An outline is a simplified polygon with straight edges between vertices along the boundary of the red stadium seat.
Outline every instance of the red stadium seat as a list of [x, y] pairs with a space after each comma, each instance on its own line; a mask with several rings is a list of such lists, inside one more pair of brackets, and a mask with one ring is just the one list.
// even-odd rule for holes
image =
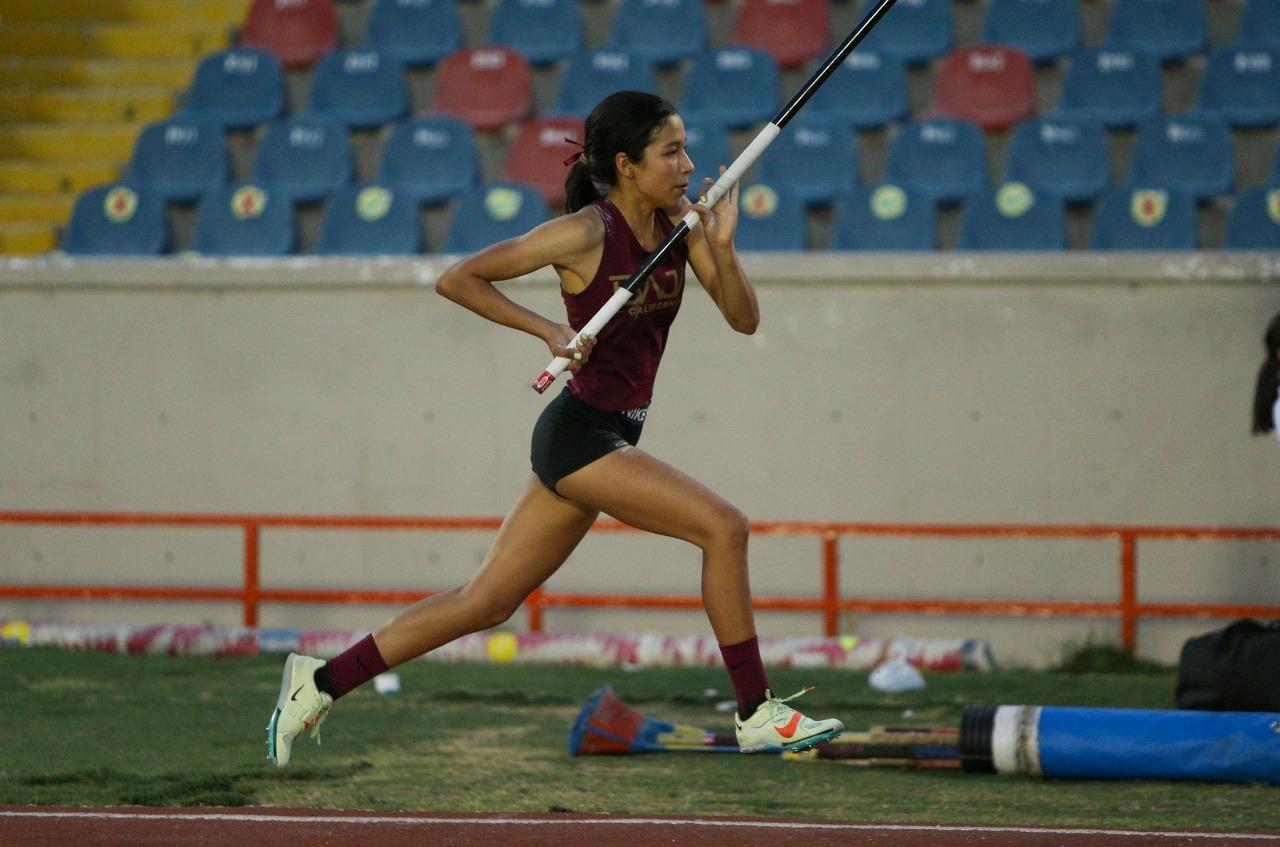
[[526, 184], [538, 190], [553, 209], [562, 206], [565, 200], [564, 181], [568, 168], [562, 163], [581, 148], [566, 141], [566, 137], [581, 144], [584, 138], [584, 120], [571, 117], [555, 117], [528, 121], [521, 125], [510, 147], [503, 175], [504, 180]]
[[308, 67], [338, 46], [338, 20], [333, 0], [254, 0], [244, 23], [241, 39], [242, 46], [258, 47], [275, 55], [286, 68]]
[[929, 113], [972, 121], [987, 130], [1004, 129], [1036, 113], [1036, 94], [1032, 62], [1022, 51], [999, 44], [956, 49], [940, 62]]
[[529, 116], [533, 109], [532, 76], [528, 62], [519, 52], [507, 48], [492, 46], [459, 50], [452, 54], [438, 66], [436, 86], [431, 111], [457, 119], [480, 131], [495, 131]]
[[735, 44], [755, 47], [772, 54], [780, 67], [787, 69], [800, 66], [826, 53], [830, 45], [828, 3], [824, 0], [744, 0], [738, 8], [730, 40]]

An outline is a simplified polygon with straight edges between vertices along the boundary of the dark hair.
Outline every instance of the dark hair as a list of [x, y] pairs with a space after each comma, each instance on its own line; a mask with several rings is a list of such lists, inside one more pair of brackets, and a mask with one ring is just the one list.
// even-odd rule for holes
[[1267, 350], [1267, 357], [1259, 370], [1253, 406], [1253, 423], [1252, 430], [1254, 434], [1270, 433], [1274, 428], [1272, 413], [1273, 407], [1280, 392], [1280, 360], [1276, 357], [1280, 348], [1280, 313], [1270, 321], [1263, 340]]
[[618, 180], [614, 162], [617, 152], [624, 152], [632, 161], [641, 162], [646, 147], [668, 117], [676, 112], [672, 104], [654, 94], [635, 91], [622, 91], [611, 94], [598, 103], [587, 118], [585, 124], [584, 151], [581, 158], [573, 164], [566, 178], [566, 211], [572, 213], [600, 198]]

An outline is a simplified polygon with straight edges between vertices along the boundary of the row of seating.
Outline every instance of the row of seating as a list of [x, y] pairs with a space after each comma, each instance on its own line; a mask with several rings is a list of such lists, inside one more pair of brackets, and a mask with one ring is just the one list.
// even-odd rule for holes
[[[827, 0], [740, 0], [736, 7], [729, 42], [766, 51], [784, 68], [797, 67], [825, 54], [843, 33], [832, 33]], [[374, 0], [364, 36], [368, 45], [413, 65], [431, 65], [464, 46], [457, 0]], [[662, 64], [694, 56], [709, 45], [703, 0], [622, 0], [611, 22], [609, 45]], [[1107, 46], [1145, 51], [1166, 62], [1205, 50], [1208, 43], [1207, 0], [1114, 0], [1107, 26]], [[272, 51], [291, 67], [306, 67], [339, 46], [339, 26], [332, 0], [255, 0], [246, 18], [242, 41]], [[497, 0], [488, 20], [488, 44], [514, 48], [539, 65], [565, 59], [586, 47], [579, 0]], [[1080, 0], [989, 0], [983, 17], [982, 41], [1016, 46], [1039, 63], [1067, 54], [1081, 45]], [[956, 45], [952, 0], [901, 0], [867, 38], [866, 46], [916, 64], [940, 57]], [[1280, 4], [1275, 0], [1246, 0], [1236, 43], [1250, 49], [1280, 49]], [[865, 0], [859, 13], [870, 10], [872, 0]]]
[[[971, 120], [986, 129], [1003, 129], [1036, 113], [1037, 95], [1032, 61], [1017, 49], [996, 45], [957, 49], [939, 63], [932, 102], [926, 112]], [[1161, 114], [1163, 100], [1161, 68], [1155, 56], [1130, 50], [1085, 47], [1073, 55], [1055, 113], [1063, 117], [1097, 121], [1110, 128], [1126, 128]], [[721, 48], [696, 54], [677, 104], [686, 120], [744, 130], [772, 119], [783, 102], [779, 71], [771, 56], [753, 48]], [[533, 82], [528, 63], [520, 53], [506, 48], [473, 48], [452, 53], [439, 66], [430, 112], [452, 116], [481, 131], [493, 131], [528, 117], [534, 112]], [[375, 50], [356, 49], [331, 52], [316, 66], [304, 112], [329, 116], [356, 129], [377, 127], [404, 117], [410, 110], [410, 96], [403, 63]], [[285, 71], [271, 53], [240, 47], [210, 55], [199, 64], [183, 112], [239, 129], [276, 119], [286, 111]], [[1229, 47], [1213, 51], [1199, 82], [1196, 110], [1217, 115], [1237, 129], [1280, 124], [1280, 52]], [[907, 74], [901, 58], [865, 49], [854, 51], [805, 108], [860, 129], [876, 128], [908, 117]], [[582, 117], [607, 93], [625, 89], [656, 91], [653, 67], [643, 56], [611, 49], [574, 55], [561, 77], [552, 113]]]
[[[1204, 202], [1236, 188], [1233, 138], [1223, 121], [1202, 114], [1153, 119], [1141, 125], [1130, 153], [1126, 183], [1164, 186]], [[1103, 128], [1094, 123], [1054, 119], [1031, 119], [1018, 124], [1011, 133], [1003, 169], [1004, 178], [1073, 203], [1093, 202], [1111, 183], [1111, 154]], [[376, 178], [419, 205], [443, 202], [482, 182], [481, 161], [474, 134], [466, 124], [447, 117], [430, 117], [394, 124], [381, 148]], [[890, 143], [884, 176], [937, 202], [957, 203], [987, 187], [988, 157], [984, 133], [974, 124], [945, 117], [902, 125]], [[301, 116], [272, 123], [257, 143], [250, 179], [272, 184], [294, 201], [317, 201], [355, 180], [355, 162], [346, 127], [324, 118]], [[192, 202], [231, 179], [231, 164], [221, 126], [178, 118], [149, 125], [140, 134], [127, 175], [169, 201]], [[765, 152], [757, 169], [762, 180], [786, 186], [808, 205], [827, 204], [860, 181], [859, 148], [854, 134], [841, 124], [801, 113]], [[564, 161], [583, 140], [584, 124], [579, 118], [547, 118], [522, 123], [508, 148], [502, 178], [535, 186], [552, 208], [563, 204]], [[718, 124], [686, 124], [688, 151], [697, 169], [690, 185], [694, 193], [732, 157], [729, 135]], [[1280, 181], [1280, 148], [1272, 173]]]
[[[242, 182], [212, 190], [200, 204], [189, 250], [211, 256], [288, 255], [296, 248], [294, 209], [286, 193], [271, 185]], [[78, 199], [62, 247], [74, 255], [153, 255], [168, 251], [170, 240], [163, 198], [140, 185], [118, 183], [89, 190]], [[339, 188], [326, 203], [316, 255], [417, 254], [424, 250], [418, 204], [384, 185], [370, 183]], [[834, 250], [934, 250], [938, 245], [935, 204], [927, 197], [894, 183], [845, 190], [836, 200], [831, 245]], [[1156, 187], [1116, 187], [1105, 193], [1094, 214], [1089, 249], [1191, 250], [1200, 246], [1195, 198]], [[1067, 248], [1066, 211], [1062, 200], [1037, 193], [1021, 183], [1009, 182], [966, 201], [958, 248], [970, 250], [1059, 250]], [[443, 253], [467, 253], [524, 232], [547, 219], [547, 210], [537, 189], [517, 183], [500, 183], [466, 190], [454, 202]], [[742, 188], [737, 244], [744, 251], [803, 251], [808, 246], [804, 200], [784, 187], [757, 182]], [[1280, 183], [1244, 192], [1237, 198], [1228, 221], [1225, 248], [1280, 250]]]

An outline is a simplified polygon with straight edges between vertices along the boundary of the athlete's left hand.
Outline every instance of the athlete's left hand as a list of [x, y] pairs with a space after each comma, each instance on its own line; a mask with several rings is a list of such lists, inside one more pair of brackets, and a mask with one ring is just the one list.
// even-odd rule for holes
[[[699, 217], [708, 243], [713, 248], [723, 248], [731, 246], [738, 219], [739, 182], [735, 181], [729, 192], [724, 196], [710, 209], [705, 206], [706, 195], [715, 181], [710, 178], [704, 178], [705, 187], [700, 197], [700, 203], [691, 205]], [[718, 171], [722, 176], [726, 169], [723, 164]]]

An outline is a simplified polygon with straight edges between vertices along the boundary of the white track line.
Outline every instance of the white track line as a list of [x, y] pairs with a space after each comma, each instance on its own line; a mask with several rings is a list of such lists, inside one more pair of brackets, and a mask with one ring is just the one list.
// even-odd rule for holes
[[312, 815], [207, 813], [105, 812], [78, 810], [0, 810], [0, 818], [12, 818], [176, 821], [185, 820], [291, 824], [432, 826], [461, 824], [484, 826], [619, 826], [736, 827], [755, 829], [814, 830], [893, 832], [1057, 834], [1067, 836], [1098, 836], [1142, 838], [1238, 839], [1280, 843], [1280, 834], [1253, 833], [1148, 831], [1074, 828], [956, 825], [873, 824], [644, 818], [516, 818]]

